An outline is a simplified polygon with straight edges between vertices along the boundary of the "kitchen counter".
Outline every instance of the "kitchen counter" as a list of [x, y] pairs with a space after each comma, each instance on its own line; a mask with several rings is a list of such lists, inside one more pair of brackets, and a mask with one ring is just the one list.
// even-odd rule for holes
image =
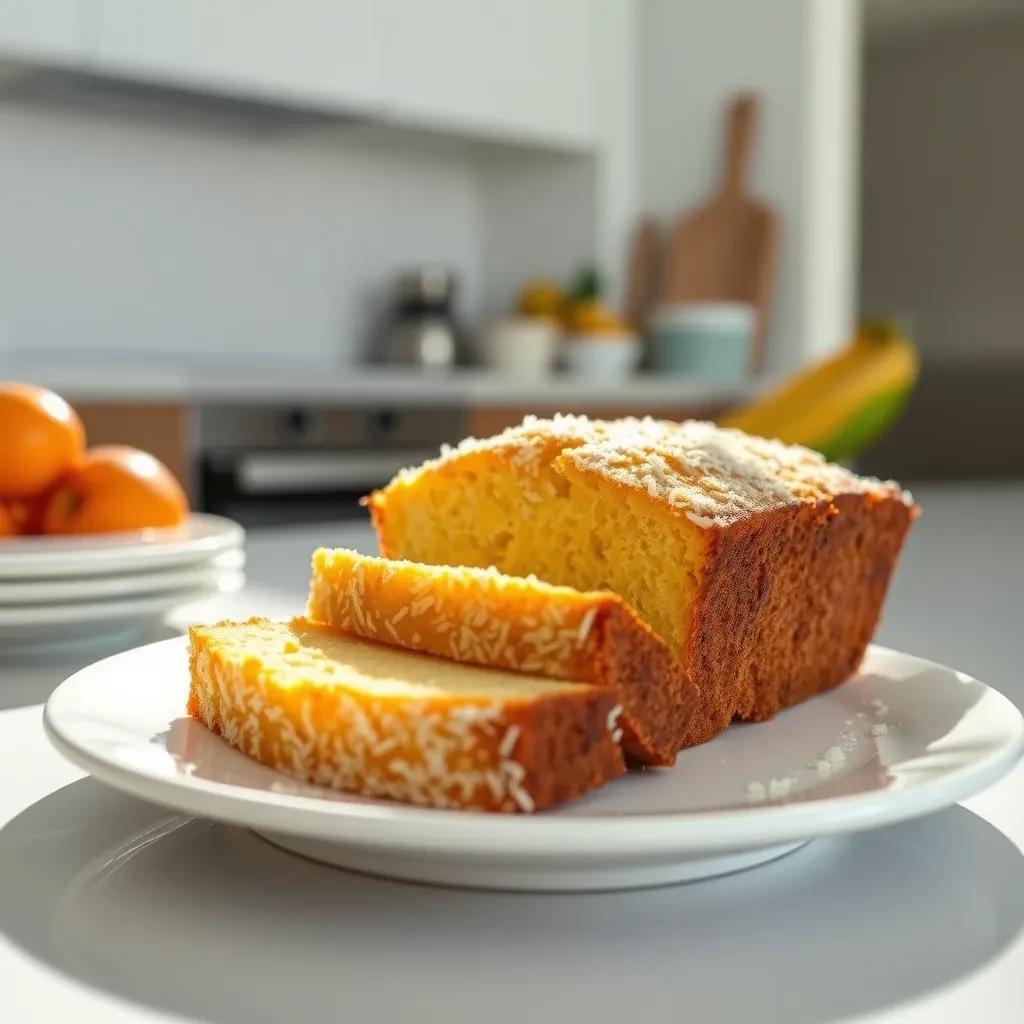
[[[342, 873], [284, 854], [244, 830], [185, 818], [109, 790], [59, 758], [42, 735], [39, 701], [77, 664], [0, 665], [0, 963], [6, 1019], [109, 1024], [190, 1019], [225, 1023], [294, 1020], [558, 1021], [619, 1022], [639, 1014], [658, 1020], [760, 1021], [785, 1024], [849, 1021], [876, 1024], [1019, 1024], [1024, 998], [1024, 765], [977, 798], [927, 818], [846, 838], [824, 839], [765, 867], [711, 881], [631, 893], [543, 895], [450, 891]], [[1001, 488], [924, 488], [917, 494], [925, 512], [912, 534], [888, 603], [879, 642], [954, 665], [980, 677], [1024, 705], [1020, 644], [1024, 585], [1024, 486]], [[249, 546], [249, 586], [216, 608], [217, 614], [288, 614], [302, 605], [310, 548], [321, 543], [373, 548], [370, 531], [361, 525], [253, 532]]]
[[754, 381], [723, 383], [694, 378], [642, 375], [623, 381], [605, 381], [558, 375], [535, 379], [505, 376], [474, 368], [431, 374], [400, 368], [332, 365], [328, 366], [288, 365], [258, 368], [205, 366], [183, 367], [169, 364], [81, 366], [22, 362], [1, 369], [3, 375], [40, 383], [75, 400], [103, 402], [131, 401], [233, 404], [336, 403], [340, 404], [425, 406], [440, 405], [561, 407], [570, 412], [573, 407], [598, 406], [627, 409], [653, 407], [720, 407], [746, 400], [759, 388]]

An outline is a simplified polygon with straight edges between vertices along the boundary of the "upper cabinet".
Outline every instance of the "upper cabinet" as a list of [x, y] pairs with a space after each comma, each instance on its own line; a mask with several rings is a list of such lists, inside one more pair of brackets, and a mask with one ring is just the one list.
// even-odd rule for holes
[[82, 49], [82, 33], [86, 11], [84, 0], [28, 0], [28, 2], [0, 2], [0, 51], [17, 59], [60, 63], [77, 63]]
[[562, 149], [586, 148], [594, 144], [596, 116], [594, 95], [596, 22], [604, 6], [585, 0], [28, 0], [12, 3], [0, 0], [0, 58], [68, 66], [114, 78], [325, 111], [351, 112], [399, 124], [474, 137]]
[[591, 143], [594, 137], [593, 78], [591, 37], [596, 6], [583, 0], [384, 0], [388, 99], [396, 117], [448, 129], [573, 147]]
[[374, 0], [120, 0], [94, 0], [96, 11], [90, 54], [91, 62], [98, 71], [171, 85], [273, 101], [326, 108], [371, 110], [379, 108], [384, 94], [380, 4]]

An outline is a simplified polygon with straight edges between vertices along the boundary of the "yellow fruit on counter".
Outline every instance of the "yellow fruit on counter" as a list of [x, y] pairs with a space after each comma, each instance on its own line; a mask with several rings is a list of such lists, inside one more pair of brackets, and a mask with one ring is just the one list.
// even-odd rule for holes
[[632, 334], [630, 326], [599, 299], [585, 299], [571, 303], [566, 310], [565, 318], [566, 328], [571, 332], [581, 334]]
[[835, 356], [799, 374], [769, 394], [720, 418], [720, 425], [741, 429], [748, 433], [803, 445], [821, 452], [828, 460], [837, 461], [855, 456], [879, 439], [896, 419], [912, 389], [919, 370], [918, 356], [911, 340], [890, 323], [863, 323], [850, 345]]
[[520, 294], [517, 307], [520, 314], [529, 317], [551, 319], [559, 319], [565, 304], [565, 295], [558, 283], [552, 280], [538, 280], [525, 284]]

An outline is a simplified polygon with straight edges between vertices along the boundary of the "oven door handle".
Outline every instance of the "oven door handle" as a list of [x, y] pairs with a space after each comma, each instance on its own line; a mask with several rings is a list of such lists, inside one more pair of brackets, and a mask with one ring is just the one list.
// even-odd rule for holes
[[235, 486], [240, 494], [251, 496], [292, 493], [315, 493], [343, 490], [369, 490], [385, 484], [403, 467], [418, 464], [436, 455], [435, 451], [418, 449], [380, 452], [320, 452], [298, 451], [253, 453], [240, 456], [234, 466]]

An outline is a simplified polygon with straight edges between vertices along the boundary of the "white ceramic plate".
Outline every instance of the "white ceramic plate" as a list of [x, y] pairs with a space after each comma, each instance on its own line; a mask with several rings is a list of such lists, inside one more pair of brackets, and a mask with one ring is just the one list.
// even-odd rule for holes
[[0, 659], [62, 648], [66, 651], [88, 645], [107, 646], [113, 638], [129, 638], [148, 622], [165, 615], [180, 605], [220, 594], [234, 593], [244, 585], [244, 574], [237, 572], [223, 572], [201, 585], [170, 589], [158, 593], [122, 598], [79, 601], [62, 604], [30, 605], [14, 607], [0, 606]]
[[82, 576], [65, 579], [53, 577], [18, 580], [0, 580], [0, 612], [6, 607], [61, 604], [112, 598], [124, 598], [176, 590], [216, 587], [218, 580], [226, 573], [237, 573], [245, 567], [245, 553], [240, 549], [226, 551], [210, 559], [181, 566], [162, 567], [140, 572], [127, 572], [93, 576]]
[[201, 513], [192, 513], [184, 524], [173, 528], [144, 530], [128, 533], [73, 537], [30, 537], [0, 541], [0, 581], [35, 579], [50, 577], [92, 576], [191, 564], [206, 560], [224, 551], [241, 547], [245, 537], [242, 527], [229, 519]]
[[283, 847], [342, 866], [382, 875], [445, 884], [505, 889], [587, 890], [649, 886], [724, 873], [775, 858], [818, 836], [872, 828], [925, 814], [965, 798], [995, 781], [1015, 763], [1024, 745], [1024, 723], [1018, 710], [998, 692], [959, 672], [883, 648], [872, 647], [861, 672], [839, 688], [780, 714], [773, 722], [735, 727], [709, 744], [682, 753], [675, 768], [633, 773], [567, 806], [530, 817], [423, 809], [354, 797], [296, 783], [248, 759], [183, 713], [188, 683], [185, 639], [177, 638], [123, 653], [92, 665], [66, 680], [47, 701], [44, 719], [50, 739], [71, 760], [115, 788], [188, 813], [250, 827]]

